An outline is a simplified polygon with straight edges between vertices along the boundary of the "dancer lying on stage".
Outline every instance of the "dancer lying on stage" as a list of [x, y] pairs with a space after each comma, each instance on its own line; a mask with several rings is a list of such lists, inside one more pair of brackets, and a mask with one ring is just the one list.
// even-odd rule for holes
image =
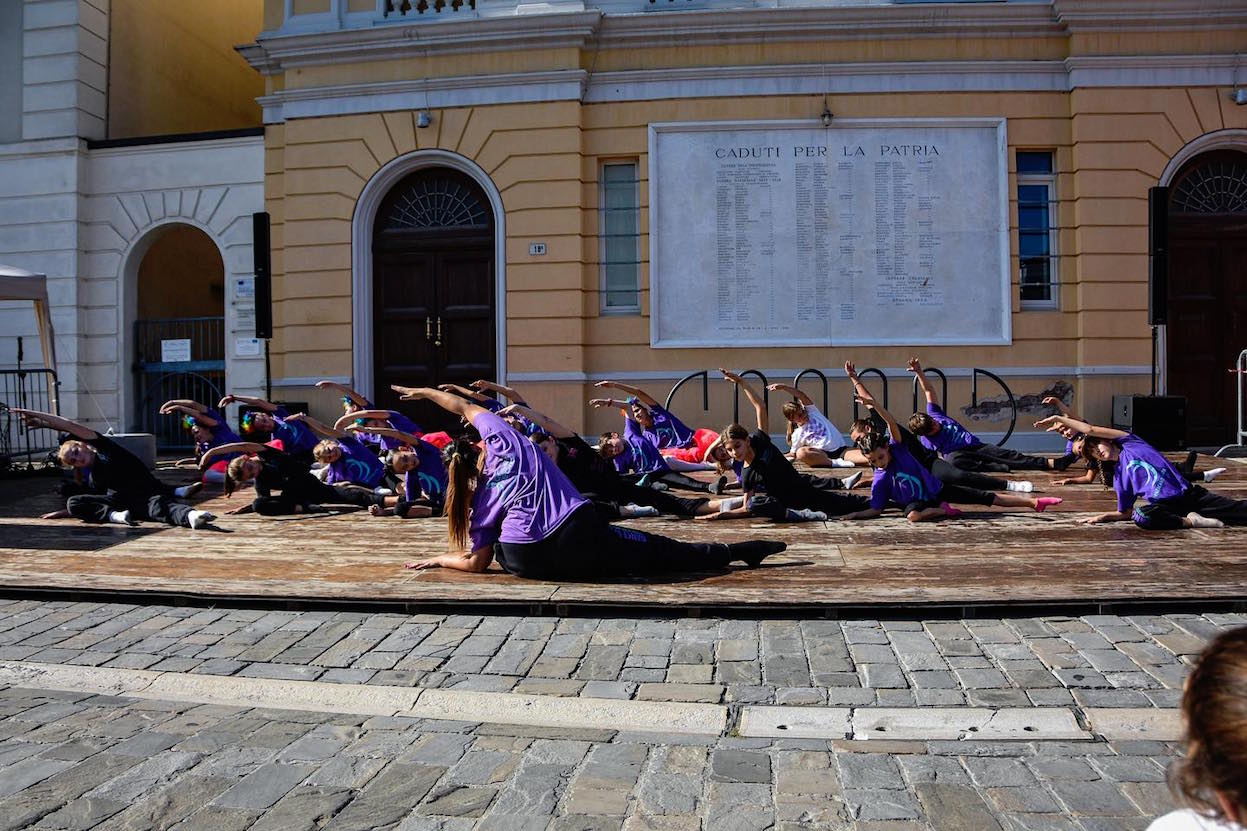
[[214, 448], [207, 453], [201, 463], [207, 465], [218, 455], [236, 454], [228, 464], [225, 486], [227, 496], [251, 482], [255, 484], [256, 497], [253, 502], [227, 512], [233, 514], [254, 512], [267, 516], [275, 516], [323, 512], [326, 505], [352, 505], [370, 508], [379, 504], [383, 498], [366, 489], [347, 484], [327, 485], [314, 476], [305, 462], [292, 455], [270, 446], [252, 442], [240, 442]]
[[296, 414], [289, 417], [288, 421], [301, 421], [323, 439], [312, 449], [315, 460], [327, 466], [325, 481], [328, 485], [349, 484], [374, 489], [381, 485], [386, 472], [384, 465], [369, 446], [345, 430], [336, 430], [305, 414]]
[[[911, 432], [903, 426], [899, 426], [904, 446], [917, 461], [943, 483], [963, 486], [978, 490], [1032, 492], [1034, 487], [1032, 482], [1023, 480], [1009, 480], [959, 468], [940, 458], [938, 453], [923, 443]], [[888, 425], [873, 411], [870, 419], [858, 419], [851, 424], [850, 436], [854, 442], [860, 444], [861, 440], [872, 432], [888, 433]], [[859, 400], [872, 397], [857, 374], [853, 361], [845, 361], [845, 373], [854, 385], [855, 393]]]
[[382, 440], [387, 448], [386, 465], [395, 476], [402, 478], [403, 497], [385, 496], [384, 501], [370, 508], [373, 515], [394, 515], [404, 518], [422, 518], [440, 514], [443, 509], [448, 480], [440, 449], [411, 433], [387, 427], [350, 425], [346, 429], [357, 437], [370, 434]]
[[[165, 402], [158, 411], [163, 415], [181, 415], [183, 425], [190, 433], [195, 445], [195, 457], [178, 460], [177, 465], [197, 463], [206, 451], [220, 445], [241, 441], [240, 437], [230, 428], [224, 415], [208, 406], [192, 400], [179, 399]], [[211, 468], [204, 471], [202, 475], [204, 482], [218, 484], [224, 481], [224, 467], [229, 458], [219, 458], [217, 463]]]
[[915, 413], [909, 420], [909, 428], [929, 447], [938, 452], [955, 467], [982, 472], [1006, 472], [1014, 470], [1058, 470], [1056, 460], [1023, 454], [1014, 450], [983, 442], [942, 410], [937, 394], [927, 379], [917, 358], [910, 358], [907, 368], [914, 373], [925, 394], [927, 403], [927, 413]]
[[[1067, 440], [1065, 456], [1057, 460], [1059, 464], [1063, 462], [1065, 466], [1083, 458], [1082, 451], [1083, 435], [1059, 422], [1048, 429], [1058, 433]], [[1183, 464], [1175, 464], [1174, 468], [1190, 482], [1211, 482], [1227, 471], [1225, 467], [1212, 468], [1202, 473], [1196, 472], [1194, 468], [1198, 457], [1197, 451], [1190, 451]], [[1100, 472], [1099, 462], [1094, 459], [1086, 459], [1087, 470], [1084, 475], [1055, 481], [1054, 485], [1085, 484], [1092, 483]], [[1044, 398], [1042, 403], [1056, 408], [1060, 414], [1079, 421], [1086, 421], [1071, 411], [1059, 398], [1049, 396]], [[1111, 483], [1105, 482], [1107, 486], [1111, 487]]]
[[526, 406], [511, 405], [498, 413], [503, 417], [512, 410], [538, 426], [540, 431], [530, 437], [557, 465], [581, 494], [591, 501], [604, 518], [615, 519], [666, 514], [689, 517], [719, 511], [720, 501], [701, 498], [687, 498], [624, 481], [612, 463], [605, 459], [576, 433], [549, 417]]
[[[1199, 485], [1192, 484], [1158, 451], [1136, 435], [1115, 429], [1096, 426], [1064, 415], [1054, 415], [1036, 422], [1034, 426], [1053, 429], [1060, 425], [1083, 435], [1082, 452], [1084, 458], [1098, 462], [1106, 484], [1111, 481], [1117, 496], [1117, 510], [1082, 520], [1088, 524], [1132, 520], [1141, 528], [1149, 530], [1172, 530], [1196, 527], [1205, 528], [1247, 524], [1247, 501], [1236, 500], [1210, 492]], [[1137, 499], [1145, 499], [1149, 504], [1134, 508]]]
[[[754, 408], [758, 428], [751, 432], [739, 424], [729, 425], [722, 433], [723, 445], [733, 461], [741, 463], [741, 484], [745, 493], [740, 507], [706, 517], [706, 519], [726, 519], [761, 516], [777, 521], [824, 520], [829, 516], [844, 515], [864, 508], [868, 501], [863, 497], [834, 492], [847, 486], [845, 482], [839, 482], [840, 487], [834, 487], [832, 480], [814, 475], [798, 473], [788, 459], [772, 442], [766, 430], [769, 421], [766, 403], [739, 375], [721, 368], [724, 378], [740, 387]], [[860, 479], [859, 473], [848, 486]]]
[[10, 411], [18, 415], [28, 428], [47, 428], [68, 434], [71, 438], [60, 445], [57, 457], [63, 465], [77, 469], [90, 469], [91, 484], [103, 493], [75, 494], [65, 502], [68, 515], [90, 523], [111, 523], [133, 527], [146, 520], [198, 529], [204, 527], [215, 519], [213, 514], [173, 500], [193, 496], [203, 486], [199, 483], [173, 488], [159, 481], [137, 457], [111, 439], [86, 426], [49, 413], [15, 408]]
[[786, 392], [792, 395], [794, 400], [783, 405], [782, 412], [788, 423], [786, 438], [790, 448], [789, 458], [799, 461], [811, 467], [853, 467], [859, 464], [867, 464], [867, 460], [856, 447], [845, 443], [843, 435], [817, 407], [809, 396], [794, 386], [781, 383], [768, 384], [767, 389], [774, 392]]
[[257, 408], [244, 414], [240, 423], [242, 434], [252, 440], [259, 434], [267, 434], [273, 439], [281, 441], [284, 451], [290, 455], [310, 461], [312, 457], [312, 451], [318, 440], [306, 424], [298, 421], [288, 421], [289, 414], [285, 408], [260, 398], [228, 394], [219, 401], [218, 409], [223, 411], [229, 404], [238, 403]]
[[[718, 437], [718, 432], [705, 428], [691, 429], [644, 391], [636, 387], [611, 380], [595, 382], [595, 387], [617, 389], [629, 395], [626, 400], [604, 399], [612, 406], [617, 406], [625, 410], [625, 418], [630, 412], [631, 420], [637, 424], [640, 432], [666, 457], [693, 464], [706, 462], [706, 450]], [[707, 469], [702, 467], [682, 467], [672, 464], [674, 470], [694, 470]]]
[[689, 543], [610, 525], [603, 521], [545, 453], [491, 412], [456, 395], [429, 388], [403, 389], [403, 400], [428, 400], [470, 421], [482, 437], [484, 448], [460, 439], [450, 448], [447, 512], [451, 553], [407, 564], [409, 568], [443, 567], [483, 573], [496, 556], [505, 571], [520, 577], [539, 579], [612, 579], [627, 575], [699, 571], [722, 568], [736, 560], [755, 568], [766, 556], [785, 550], [783, 542], [753, 541], [727, 545], [720, 543]]
[[899, 507], [910, 522], [918, 522], [962, 515], [951, 503], [1025, 507], [1040, 511], [1061, 503], [1062, 499], [1054, 497], [1033, 497], [978, 490], [959, 485], [946, 484], [937, 479], [911, 455], [904, 445], [901, 429], [889, 412], [870, 397], [858, 393], [858, 400], [880, 416], [888, 426], [887, 432], [871, 431], [859, 441], [859, 447], [868, 457], [875, 471], [868, 508], [843, 517], [846, 521], [878, 517], [890, 504]]

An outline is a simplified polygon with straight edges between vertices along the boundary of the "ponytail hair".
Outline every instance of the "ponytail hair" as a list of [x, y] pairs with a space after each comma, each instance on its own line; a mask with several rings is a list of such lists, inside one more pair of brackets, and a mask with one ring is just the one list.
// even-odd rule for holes
[[447, 469], [448, 483], [444, 511], [448, 519], [448, 540], [452, 550], [465, 550], [468, 544], [471, 501], [473, 488], [479, 473], [478, 466], [480, 451], [476, 444], [461, 436], [446, 446], [443, 451], [443, 459]]
[[859, 438], [857, 445], [858, 448], [863, 454], [868, 455], [875, 450], [889, 446], [891, 442], [891, 437], [890, 432], [883, 432], [872, 428]]
[[786, 402], [782, 405], [782, 413], [787, 422], [786, 437], [786, 441], [790, 446], [792, 442], [792, 436], [796, 426], [794, 419], [799, 415], [805, 412], [806, 408], [800, 401], [795, 400]]
[[243, 484], [243, 471], [246, 461], [251, 457], [243, 455], [234, 458], [227, 464], [224, 482], [224, 492], [226, 496], [230, 496], [239, 487]]

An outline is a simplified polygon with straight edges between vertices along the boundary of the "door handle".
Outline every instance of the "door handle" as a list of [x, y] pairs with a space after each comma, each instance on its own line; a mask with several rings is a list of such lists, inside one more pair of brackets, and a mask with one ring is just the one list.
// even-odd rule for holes
[[437, 338], [435, 342], [435, 346], [442, 346], [442, 321], [440, 315], [437, 318]]
[[431, 317], [426, 316], [426, 340], [432, 340]]

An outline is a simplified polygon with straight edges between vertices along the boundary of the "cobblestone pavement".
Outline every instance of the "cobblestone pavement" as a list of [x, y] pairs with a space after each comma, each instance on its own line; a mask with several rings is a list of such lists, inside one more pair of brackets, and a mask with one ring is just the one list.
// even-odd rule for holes
[[[521, 829], [1099, 829], [1140, 828], [1174, 805], [1163, 779], [1177, 748], [1162, 741], [872, 741], [740, 738], [732, 729], [719, 736], [645, 733], [628, 724], [617, 730], [564, 729], [236, 707], [12, 687], [0, 690], [0, 828], [99, 829]], [[848, 706], [948, 706], [1175, 707], [1190, 658], [1217, 629], [1247, 623], [1245, 614], [1180, 614], [937, 621], [538, 618], [269, 611], [0, 600], [0, 660], [218, 675], [657, 700]]]

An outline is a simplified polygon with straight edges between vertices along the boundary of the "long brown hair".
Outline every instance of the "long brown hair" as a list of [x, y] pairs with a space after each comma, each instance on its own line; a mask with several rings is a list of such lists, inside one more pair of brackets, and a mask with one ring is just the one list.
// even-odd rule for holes
[[1186, 727], [1186, 756], [1174, 764], [1170, 771], [1169, 786], [1175, 793], [1200, 811], [1222, 816], [1223, 812], [1217, 800], [1218, 793], [1241, 811], [1247, 811], [1247, 706], [1247, 625], [1223, 632], [1213, 639], [1200, 656], [1187, 682], [1182, 701], [1182, 710]]
[[465, 550], [468, 544], [471, 506], [473, 487], [479, 473], [478, 460], [482, 454], [475, 444], [468, 439], [460, 437], [444, 448], [443, 457], [447, 468], [448, 484], [444, 512], [448, 519], [448, 541], [452, 550]]
[[230, 496], [239, 487], [243, 484], [243, 468], [248, 459], [253, 457], [242, 455], [231, 459], [226, 468], [226, 472], [224, 482], [224, 492], [226, 496]]
[[800, 401], [794, 400], [783, 403], [782, 410], [783, 415], [787, 421], [786, 442], [791, 446], [793, 433], [797, 425], [794, 420], [799, 414], [805, 413], [806, 407]]

